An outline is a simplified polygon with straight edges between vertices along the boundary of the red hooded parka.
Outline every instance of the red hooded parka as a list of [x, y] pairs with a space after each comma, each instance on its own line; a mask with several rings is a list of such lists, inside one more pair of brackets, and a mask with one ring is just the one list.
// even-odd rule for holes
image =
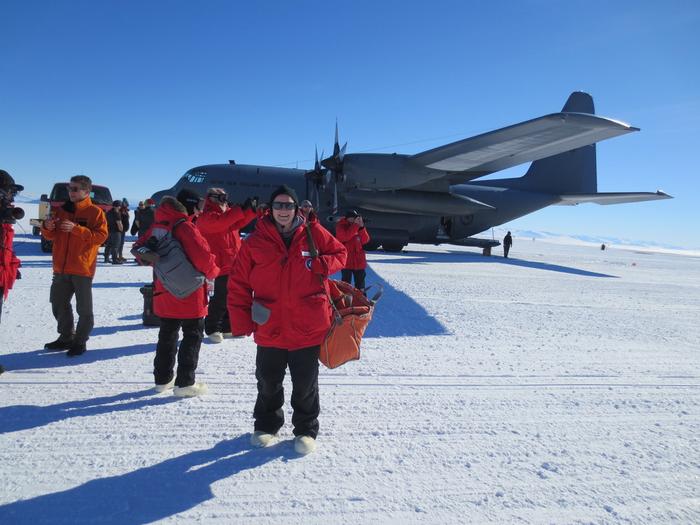
[[[320, 256], [310, 258], [305, 222], [294, 233], [288, 250], [270, 215], [266, 215], [257, 222], [255, 231], [244, 241], [228, 281], [228, 308], [234, 335], [249, 335], [254, 332], [254, 340], [258, 345], [286, 349], [291, 351], [321, 344], [331, 324], [332, 312], [327, 293], [328, 289], [326, 277], [340, 270], [346, 262], [346, 249], [327, 230], [317, 223], [311, 223], [312, 238]], [[250, 318], [253, 300], [270, 310], [269, 320], [264, 325], [258, 325]], [[323, 286], [319, 277], [323, 276]]]
[[231, 268], [240, 248], [241, 243], [239, 231], [258, 216], [252, 209], [243, 210], [240, 206], [234, 206], [223, 212], [219, 206], [207, 199], [205, 205], [203, 213], [197, 218], [197, 226], [209, 245], [212, 252], [216, 258], [216, 263], [220, 270], [219, 275], [226, 275], [230, 273]]
[[[162, 202], [155, 211], [155, 221], [147, 233], [134, 243], [134, 247], [144, 246], [151, 235], [151, 229], [158, 227], [169, 229], [180, 219], [187, 219], [176, 227], [172, 236], [179, 241], [191, 264], [209, 280], [214, 279], [218, 274], [219, 270], [208, 244], [197, 228], [188, 217], [186, 213], [178, 210], [170, 202]], [[158, 317], [178, 319], [193, 319], [207, 316], [208, 301], [206, 284], [183, 299], [179, 299], [168, 292], [157, 278], [154, 278], [154, 312]]]
[[368, 243], [370, 239], [367, 229], [354, 223], [350, 223], [346, 218], [341, 218], [336, 225], [336, 237], [346, 247], [348, 254], [347, 261], [343, 269], [356, 270], [362, 270], [366, 268], [366, 257], [363, 245]]

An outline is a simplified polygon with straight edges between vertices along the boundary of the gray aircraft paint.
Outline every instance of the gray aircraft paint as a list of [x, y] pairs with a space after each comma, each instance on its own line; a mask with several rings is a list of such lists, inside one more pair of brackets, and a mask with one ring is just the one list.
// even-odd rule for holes
[[[333, 156], [325, 159], [315, 179], [305, 170], [228, 163], [191, 168], [171, 189], [153, 194], [156, 201], [164, 194], [175, 195], [181, 188], [190, 188], [205, 196], [209, 187], [222, 187], [228, 192], [230, 201], [240, 203], [252, 195], [267, 200], [274, 189], [283, 183], [293, 187], [300, 197], [319, 203], [318, 214], [322, 223], [332, 230], [337, 216], [350, 208], [356, 209], [365, 217], [374, 247], [382, 244], [387, 251], [399, 250], [409, 242], [436, 244], [445, 243], [481, 246], [499, 244], [495, 241], [470, 239], [474, 235], [551, 205], [585, 203], [612, 204], [672, 198], [661, 192], [597, 193], [596, 142], [639, 130], [622, 122], [595, 116], [592, 98], [587, 93], [573, 92], [561, 113], [549, 115], [459, 141], [414, 155], [386, 154], [345, 154], [336, 139]], [[523, 162], [532, 162], [524, 177], [506, 179], [474, 180]], [[334, 214], [333, 205], [336, 190], [339, 204]]]

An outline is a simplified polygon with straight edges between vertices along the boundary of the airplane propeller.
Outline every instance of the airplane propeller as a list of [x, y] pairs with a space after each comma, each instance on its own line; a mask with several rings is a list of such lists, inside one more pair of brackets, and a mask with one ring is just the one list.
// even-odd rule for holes
[[[310, 200], [315, 200], [315, 209], [319, 211], [320, 197], [320, 189], [326, 186], [329, 178], [328, 170], [322, 168], [318, 154], [317, 147], [315, 147], [315, 158], [314, 169], [306, 172], [305, 174], [306, 178], [306, 193]], [[310, 184], [314, 184], [310, 193], [309, 188]], [[323, 150], [321, 156], [323, 158]]]
[[329, 170], [329, 181], [333, 180], [333, 206], [332, 213], [335, 215], [338, 211], [338, 184], [346, 179], [343, 172], [343, 162], [347, 145], [347, 141], [341, 148], [339, 144], [338, 131], [338, 125], [336, 121], [335, 132], [335, 138], [333, 152], [332, 156], [322, 160], [320, 164]]

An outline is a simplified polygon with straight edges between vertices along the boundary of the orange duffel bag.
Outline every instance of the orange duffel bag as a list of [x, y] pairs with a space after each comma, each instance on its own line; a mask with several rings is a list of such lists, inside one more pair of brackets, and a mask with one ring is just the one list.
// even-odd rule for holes
[[334, 313], [334, 320], [324, 341], [321, 345], [319, 359], [322, 364], [331, 369], [336, 368], [349, 361], [360, 359], [360, 347], [363, 335], [372, 317], [375, 303], [381, 295], [381, 290], [370, 300], [361, 291], [346, 282], [328, 279], [330, 297]]

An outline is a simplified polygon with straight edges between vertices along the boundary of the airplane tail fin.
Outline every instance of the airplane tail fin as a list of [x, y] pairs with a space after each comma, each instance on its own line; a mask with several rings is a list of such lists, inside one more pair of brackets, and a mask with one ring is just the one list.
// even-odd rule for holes
[[[593, 144], [532, 162], [531, 166], [521, 180], [521, 189], [563, 195], [568, 194], [597, 193], [597, 187], [596, 146]], [[595, 114], [593, 99], [589, 94], [582, 92], [575, 92], [570, 95], [561, 112]]]

